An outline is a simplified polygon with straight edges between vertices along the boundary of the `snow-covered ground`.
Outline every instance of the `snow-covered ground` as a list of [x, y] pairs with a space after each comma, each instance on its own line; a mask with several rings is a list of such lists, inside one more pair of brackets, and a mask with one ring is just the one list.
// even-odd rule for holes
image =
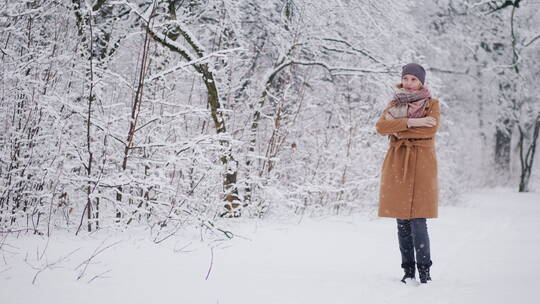
[[466, 194], [463, 205], [442, 207], [438, 219], [428, 220], [433, 263], [432, 280], [427, 286], [406, 286], [399, 281], [402, 275], [395, 220], [368, 215], [294, 219], [285, 221], [249, 220], [230, 221], [227, 228], [239, 235], [230, 241], [202, 241], [195, 235], [181, 235], [156, 245], [141, 233], [100, 233], [89, 236], [56, 233], [49, 241], [31, 236], [7, 236], [0, 250], [0, 304], [59, 303], [258, 303], [458, 303], [540, 303], [540, 194], [488, 190]]

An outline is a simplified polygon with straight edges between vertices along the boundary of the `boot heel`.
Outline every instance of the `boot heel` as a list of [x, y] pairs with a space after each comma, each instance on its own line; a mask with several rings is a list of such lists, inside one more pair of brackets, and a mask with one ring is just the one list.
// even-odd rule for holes
[[404, 275], [400, 282], [402, 282], [406, 284], [406, 279], [415, 279], [415, 264], [414, 262], [412, 263], [402, 263], [401, 266], [402, 267], [404, 271]]
[[419, 277], [420, 279], [420, 283], [424, 283], [423, 284], [427, 283], [427, 281], [431, 281], [430, 272], [430, 268], [432, 265], [433, 264], [431, 260], [430, 261], [428, 264], [417, 264], [418, 268]]

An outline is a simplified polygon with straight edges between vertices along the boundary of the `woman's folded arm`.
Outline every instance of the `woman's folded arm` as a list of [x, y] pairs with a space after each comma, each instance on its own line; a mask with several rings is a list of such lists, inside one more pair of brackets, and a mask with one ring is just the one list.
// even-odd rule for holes
[[376, 124], [376, 129], [377, 133], [384, 136], [387, 135], [401, 131], [407, 130], [408, 129], [407, 122], [408, 118], [398, 119], [387, 119], [386, 116], [387, 111], [385, 110], [379, 119]]
[[440, 125], [440, 108], [438, 100], [435, 99], [431, 101], [433, 103], [428, 111], [427, 116], [433, 117], [436, 121], [436, 125], [431, 127], [414, 127], [399, 131], [397, 133], [398, 138], [427, 138], [434, 137]]

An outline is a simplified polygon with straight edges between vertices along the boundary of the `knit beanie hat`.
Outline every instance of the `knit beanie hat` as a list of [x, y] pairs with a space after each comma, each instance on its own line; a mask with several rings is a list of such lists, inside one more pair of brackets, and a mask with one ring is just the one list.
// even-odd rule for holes
[[416, 63], [410, 63], [403, 66], [402, 71], [402, 77], [407, 74], [413, 75], [417, 77], [421, 82], [423, 84], [424, 84], [426, 73], [424, 68], [420, 65]]

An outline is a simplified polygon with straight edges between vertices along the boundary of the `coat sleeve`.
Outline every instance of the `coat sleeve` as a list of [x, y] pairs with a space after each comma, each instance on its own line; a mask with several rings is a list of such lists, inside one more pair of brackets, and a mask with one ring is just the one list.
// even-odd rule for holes
[[432, 104], [426, 115], [435, 118], [436, 122], [436, 125], [432, 127], [413, 127], [406, 130], [401, 131], [397, 132], [398, 138], [427, 138], [434, 137], [440, 125], [440, 107], [438, 99], [432, 99]]
[[399, 119], [386, 119], [385, 114], [387, 113], [387, 109], [385, 109], [382, 114], [381, 116], [376, 123], [376, 129], [377, 133], [384, 136], [401, 131], [406, 130], [407, 130], [408, 126], [407, 125], [407, 118]]

